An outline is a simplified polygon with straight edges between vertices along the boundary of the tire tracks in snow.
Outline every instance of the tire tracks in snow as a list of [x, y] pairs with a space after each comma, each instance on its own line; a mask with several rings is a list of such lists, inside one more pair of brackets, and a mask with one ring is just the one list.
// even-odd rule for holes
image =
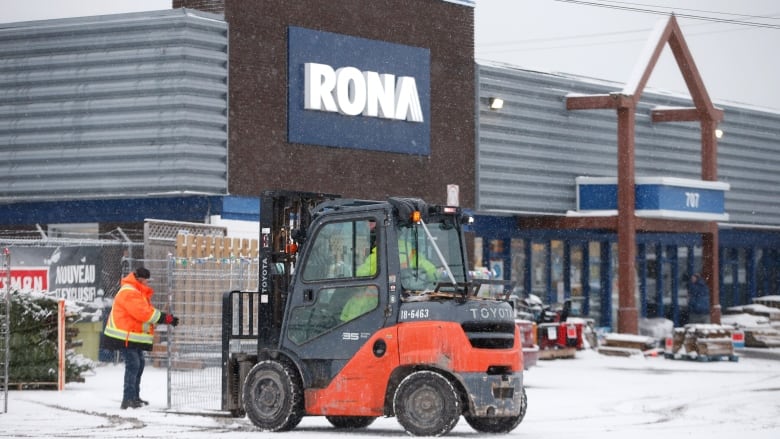
[[[118, 415], [68, 407], [55, 404], [49, 404], [38, 401], [28, 400], [27, 402], [67, 412], [77, 413], [104, 419], [110, 424], [89, 428], [97, 432], [113, 431], [132, 430], [138, 430], [147, 427], [146, 423], [135, 417], [127, 417]], [[126, 429], [121, 427], [127, 425]]]

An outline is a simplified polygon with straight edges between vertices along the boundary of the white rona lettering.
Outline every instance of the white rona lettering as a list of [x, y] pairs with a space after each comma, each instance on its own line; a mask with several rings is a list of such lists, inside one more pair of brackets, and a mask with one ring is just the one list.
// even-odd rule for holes
[[391, 74], [382, 74], [370, 71], [362, 72], [354, 67], [344, 67], [334, 70], [331, 66], [317, 63], [305, 63], [304, 68], [305, 72], [304, 109], [335, 112], [351, 116], [359, 115], [415, 122], [423, 122], [423, 115], [415, 78], [408, 76], [395, 77]]

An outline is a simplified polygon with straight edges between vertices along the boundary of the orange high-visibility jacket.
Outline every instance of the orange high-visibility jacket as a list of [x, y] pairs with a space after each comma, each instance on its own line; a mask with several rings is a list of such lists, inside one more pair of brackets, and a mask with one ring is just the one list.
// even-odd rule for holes
[[105, 341], [105, 347], [109, 348], [134, 347], [148, 350], [152, 349], [154, 330], [154, 324], [158, 322], [162, 313], [151, 304], [152, 288], [145, 285], [138, 281], [132, 272], [121, 280], [121, 286], [114, 299], [113, 305], [104, 331]]

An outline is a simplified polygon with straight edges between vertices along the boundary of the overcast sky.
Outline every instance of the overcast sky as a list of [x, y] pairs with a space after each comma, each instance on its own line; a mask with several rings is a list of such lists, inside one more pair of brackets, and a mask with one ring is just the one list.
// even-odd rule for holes
[[[477, 0], [475, 12], [476, 61], [496, 61], [527, 69], [580, 75], [623, 83], [628, 80], [654, 26], [667, 19], [670, 12], [676, 13], [684, 36], [712, 100], [718, 102], [740, 103], [780, 110], [780, 86], [776, 83], [780, 77], [780, 3], [776, 0], [641, 0], [637, 1], [579, 0]], [[169, 9], [172, 0], [0, 0], [0, 22], [10, 22], [149, 10]], [[670, 51], [667, 46], [649, 82], [648, 87], [687, 94], [685, 85]]]
[[[637, 1], [511, 0], [477, 0], [475, 37], [477, 61], [498, 61], [529, 69], [581, 75], [624, 83], [629, 80], [635, 65], [656, 23], [668, 21], [668, 13], [675, 13], [686, 42], [712, 100], [743, 103], [780, 110], [780, 3], [776, 0], [641, 0]], [[671, 52], [667, 44], [647, 86], [670, 91], [688, 93]], [[701, 17], [707, 20], [686, 17]]]

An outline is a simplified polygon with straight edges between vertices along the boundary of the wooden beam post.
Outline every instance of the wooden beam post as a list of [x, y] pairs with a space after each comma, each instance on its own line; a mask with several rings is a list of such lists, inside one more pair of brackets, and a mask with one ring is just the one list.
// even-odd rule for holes
[[618, 120], [618, 228], [618, 317], [617, 328], [619, 333], [638, 334], [638, 313], [636, 305], [636, 273], [635, 269], [636, 253], [635, 181], [635, 107], [634, 104], [618, 108], [617, 112]]
[[[710, 290], [710, 322], [716, 324], [721, 324], [721, 309], [719, 295], [719, 242], [717, 222], [711, 221], [709, 225], [709, 230], [702, 235], [702, 275]], [[702, 180], [709, 181], [717, 181], [717, 139], [716, 135], [717, 121], [704, 117], [701, 122], [702, 155], [701, 160], [701, 172]]]

